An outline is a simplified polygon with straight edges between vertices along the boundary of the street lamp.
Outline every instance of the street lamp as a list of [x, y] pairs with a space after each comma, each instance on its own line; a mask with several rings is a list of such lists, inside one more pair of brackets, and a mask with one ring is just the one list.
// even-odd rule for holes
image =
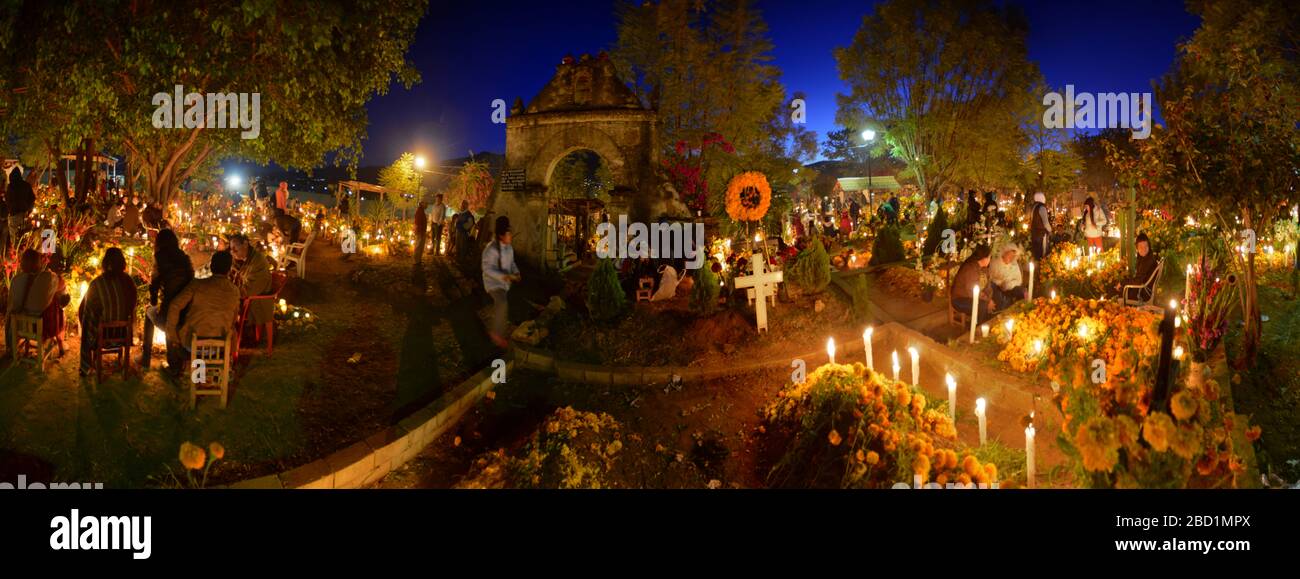
[[415, 166], [420, 169], [423, 169], [426, 165], [426, 159], [422, 156], [416, 156], [414, 160]]
[[867, 158], [867, 166], [868, 178], [867, 197], [874, 212], [874, 198], [871, 191], [872, 185], [871, 157], [870, 146], [876, 135], [875, 130], [867, 129], [862, 131], [861, 135], [865, 143]]

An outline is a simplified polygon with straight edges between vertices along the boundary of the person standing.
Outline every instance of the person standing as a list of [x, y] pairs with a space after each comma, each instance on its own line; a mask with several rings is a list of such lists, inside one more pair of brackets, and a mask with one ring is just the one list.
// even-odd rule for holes
[[414, 257], [414, 263], [420, 266], [425, 249], [428, 216], [426, 212], [427, 208], [426, 202], [422, 199], [417, 205], [414, 214], [414, 234], [415, 238]]
[[440, 193], [435, 196], [434, 204], [430, 207], [429, 222], [430, 238], [433, 244], [432, 251], [433, 256], [442, 255], [442, 241], [444, 225], [446, 218], [447, 205], [444, 202], [444, 195]]
[[[149, 287], [150, 308], [146, 309], [146, 316], [152, 321], [155, 328], [163, 328], [167, 325], [166, 314], [173, 299], [190, 283], [194, 280], [194, 271], [189, 256], [180, 248], [178, 238], [172, 229], [164, 229], [159, 232], [155, 239], [154, 266]], [[168, 368], [177, 371], [184, 366], [182, 343], [178, 341], [176, 336], [168, 334], [166, 342], [166, 357]], [[152, 336], [144, 336], [146, 343], [152, 341]]]
[[288, 194], [288, 187], [287, 182], [281, 181], [275, 193], [275, 208], [283, 210], [287, 208]]
[[26, 181], [20, 168], [15, 167], [9, 177], [9, 184], [6, 196], [6, 202], [8, 210], [8, 231], [10, 243], [17, 244], [28, 226], [30, 215], [34, 208], [35, 202], [35, 194], [30, 184]]
[[508, 348], [508, 341], [505, 336], [508, 320], [508, 292], [512, 283], [521, 281], [520, 272], [515, 262], [513, 249], [511, 245], [512, 235], [508, 216], [498, 216], [494, 226], [495, 240], [487, 245], [483, 252], [481, 261], [484, 289], [493, 298], [493, 316], [489, 336], [496, 345], [502, 348]]
[[1046, 199], [1044, 193], [1038, 192], [1033, 195], [1034, 202], [1031, 208], [1031, 225], [1030, 230], [1031, 252], [1036, 260], [1040, 261], [1050, 252], [1050, 239], [1052, 232], [1052, 225], [1050, 213], [1046, 205]]
[[1098, 253], [1103, 250], [1103, 239], [1104, 229], [1109, 223], [1104, 211], [1100, 210], [1092, 197], [1087, 197], [1084, 203], [1083, 226], [1083, 233], [1089, 247], [1095, 248]]
[[475, 220], [473, 214], [469, 209], [469, 204], [467, 200], [463, 200], [460, 207], [460, 211], [456, 216], [453, 222], [454, 234], [456, 241], [456, 252], [458, 260], [464, 261], [470, 254], [472, 246], [472, 231], [475, 224]]

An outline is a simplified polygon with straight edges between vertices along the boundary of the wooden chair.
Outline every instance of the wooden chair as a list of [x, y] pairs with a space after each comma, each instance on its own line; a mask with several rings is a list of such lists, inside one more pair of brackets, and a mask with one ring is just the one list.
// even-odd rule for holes
[[[203, 338], [196, 336], [192, 337], [190, 350], [191, 354], [189, 370], [191, 383], [190, 394], [191, 410], [196, 409], [198, 396], [219, 396], [222, 409], [226, 408], [228, 403], [230, 375], [233, 367], [231, 359], [231, 332], [223, 337]], [[201, 360], [203, 364], [203, 381], [194, 381], [195, 360]]]
[[[1154, 301], [1158, 284], [1163, 272], [1164, 264], [1164, 258], [1159, 258], [1156, 267], [1147, 281], [1139, 285], [1122, 285], [1120, 298], [1125, 306], [1142, 307], [1152, 305]], [[1144, 299], [1140, 298], [1142, 290], [1149, 290], [1149, 295]], [[1131, 289], [1137, 294], [1137, 298], [1129, 298]]]
[[57, 314], [58, 322], [57, 327], [61, 329], [51, 336], [45, 336], [43, 316], [33, 316], [16, 313], [9, 315], [7, 331], [11, 332], [15, 336], [14, 341], [15, 350], [14, 354], [15, 360], [28, 360], [27, 354], [35, 352], [31, 359], [43, 373], [46, 360], [54, 350], [46, 345], [50, 341], [54, 341], [58, 347], [60, 358], [64, 352], [61, 334], [61, 330], [63, 322], [63, 315], [61, 308]]
[[305, 279], [305, 259], [306, 253], [316, 235], [315, 230], [312, 230], [304, 242], [290, 244], [284, 257], [284, 267], [287, 268], [290, 264], [294, 265], [297, 274], [300, 279]]
[[[108, 354], [116, 354], [118, 365], [122, 367], [122, 379], [126, 379], [127, 374], [131, 372], [131, 343], [135, 329], [135, 314], [129, 321], [121, 322], [100, 322], [95, 329], [95, 349], [90, 351], [91, 362], [95, 365], [95, 382], [104, 382], [104, 356]], [[151, 343], [146, 339], [144, 347], [149, 348]]]
[[[244, 328], [249, 319], [249, 314], [251, 310], [251, 306], [255, 301], [268, 300], [274, 305], [278, 300], [280, 294], [287, 282], [287, 277], [284, 272], [277, 271], [272, 274], [273, 283], [270, 293], [261, 295], [247, 297], [242, 300], [240, 312], [237, 318], [237, 325], [234, 344], [237, 351], [242, 341]], [[261, 340], [262, 330], [266, 329], [267, 343], [267, 356], [271, 355], [273, 351], [274, 318], [271, 320], [254, 328], [254, 335], [255, 343]]]
[[960, 310], [954, 306], [952, 287], [956, 271], [959, 269], [960, 263], [949, 259], [941, 268], [944, 270], [945, 278], [945, 287], [948, 288], [948, 316], [949, 324], [959, 327], [966, 327], [969, 323], [969, 311]]

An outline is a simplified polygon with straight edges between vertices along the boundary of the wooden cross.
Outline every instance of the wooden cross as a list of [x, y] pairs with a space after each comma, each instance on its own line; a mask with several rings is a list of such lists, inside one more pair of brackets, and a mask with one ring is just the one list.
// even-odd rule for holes
[[754, 288], [755, 294], [755, 308], [758, 331], [762, 332], [767, 330], [767, 300], [769, 296], [774, 296], [776, 285], [784, 280], [782, 271], [765, 272], [766, 261], [761, 253], [755, 253], [752, 259], [753, 274], [749, 276], [739, 276], [735, 278], [735, 284], [737, 288]]

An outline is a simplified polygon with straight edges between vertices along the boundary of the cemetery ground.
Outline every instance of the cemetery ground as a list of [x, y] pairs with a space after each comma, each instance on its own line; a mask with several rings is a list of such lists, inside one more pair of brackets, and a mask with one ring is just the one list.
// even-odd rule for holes
[[[475, 286], [441, 258], [429, 267], [431, 284], [413, 278], [409, 260], [373, 261], [358, 254], [345, 262], [337, 246], [320, 242], [312, 247], [308, 280], [291, 277], [283, 295], [288, 303], [308, 309], [318, 321], [314, 330], [290, 331], [278, 325], [272, 355], [265, 354], [265, 342], [243, 348], [227, 409], [221, 409], [215, 398], [200, 398], [196, 411], [189, 409], [188, 383], [175, 383], [158, 371], [165, 357], [156, 349], [151, 370], [140, 369], [140, 347], [133, 349], [133, 375], [123, 381], [120, 372], [105, 376], [104, 383], [77, 379], [77, 337], [67, 338], [64, 356], [48, 364], [44, 375], [28, 364], [3, 369], [0, 380], [0, 480], [14, 481], [22, 473], [30, 480], [98, 482], [110, 487], [175, 486], [181, 469], [176, 457], [181, 444], [187, 441], [204, 446], [217, 441], [225, 447], [225, 456], [209, 473], [208, 485], [223, 484], [291, 469], [361, 440], [428, 402], [488, 362], [493, 350], [477, 319], [478, 297], [461, 289]], [[206, 263], [207, 255], [192, 254], [194, 264]]]

